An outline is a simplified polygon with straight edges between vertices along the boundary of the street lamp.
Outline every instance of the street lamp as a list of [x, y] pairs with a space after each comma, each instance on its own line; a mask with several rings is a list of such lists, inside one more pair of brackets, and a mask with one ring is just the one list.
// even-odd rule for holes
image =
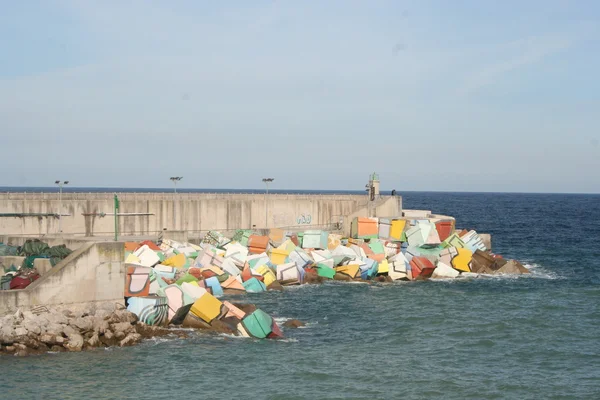
[[59, 211], [58, 215], [59, 219], [59, 224], [58, 229], [59, 233], [62, 233], [62, 189], [63, 185], [65, 185], [69, 184], [69, 181], [66, 181], [56, 180], [55, 183], [59, 188]]
[[274, 178], [263, 178], [262, 181], [264, 182], [266, 186], [265, 205], [265, 229], [268, 228], [268, 201], [267, 197], [269, 192], [269, 183], [273, 182], [274, 180]]
[[174, 184], [174, 189], [173, 208], [173, 229], [175, 228], [176, 220], [176, 200], [175, 196], [177, 192], [176, 188], [177, 182], [178, 182], [184, 177], [178, 176], [174, 176], [176, 177], [170, 177], [170, 179]]
[[174, 190], [175, 194], [177, 192], [176, 189], [177, 182], [181, 180], [184, 177], [170, 177], [170, 180], [173, 181], [174, 185]]

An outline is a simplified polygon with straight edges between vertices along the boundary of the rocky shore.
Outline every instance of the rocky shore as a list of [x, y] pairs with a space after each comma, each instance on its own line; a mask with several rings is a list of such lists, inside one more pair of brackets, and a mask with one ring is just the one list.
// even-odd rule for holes
[[180, 330], [175, 327], [169, 329], [162, 327], [147, 325], [139, 321], [135, 314], [126, 310], [123, 305], [115, 303], [107, 303], [98, 305], [93, 304], [78, 306], [37, 307], [30, 311], [18, 311], [14, 314], [0, 318], [0, 355], [10, 355], [23, 356], [39, 354], [50, 352], [78, 352], [84, 350], [117, 346], [121, 347], [134, 345], [148, 338], [170, 335], [175, 335], [181, 337], [187, 337], [188, 331]]

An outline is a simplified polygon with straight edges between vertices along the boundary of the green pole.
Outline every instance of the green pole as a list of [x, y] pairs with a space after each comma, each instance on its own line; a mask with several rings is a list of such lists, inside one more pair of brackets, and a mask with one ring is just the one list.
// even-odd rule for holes
[[114, 240], [117, 241], [118, 239], [118, 218], [119, 202], [118, 198], [116, 194], [114, 194], [114, 216], [115, 232], [115, 236]]

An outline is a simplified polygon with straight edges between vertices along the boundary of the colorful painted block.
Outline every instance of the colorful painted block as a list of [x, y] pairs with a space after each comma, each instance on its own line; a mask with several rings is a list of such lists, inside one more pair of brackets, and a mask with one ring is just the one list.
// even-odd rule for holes
[[409, 264], [410, 264], [413, 279], [426, 279], [430, 277], [435, 269], [435, 265], [428, 259], [424, 257], [417, 256], [413, 257]]
[[301, 282], [301, 277], [298, 269], [295, 263], [291, 263], [281, 264], [277, 266], [276, 271], [276, 277], [279, 282], [283, 285], [296, 284]]
[[246, 290], [242, 283], [239, 280], [232, 276], [231, 275], [228, 279], [221, 283], [222, 288], [225, 290], [243, 292], [247, 291]]
[[470, 249], [462, 248], [458, 248], [457, 251], [458, 254], [452, 259], [451, 263], [452, 267], [459, 271], [466, 272], [471, 272], [470, 264], [473, 254]]
[[160, 262], [159, 258], [155, 251], [151, 250], [146, 244], [135, 251], [133, 254], [134, 255], [139, 258], [140, 262], [138, 263], [143, 266], [150, 267], [154, 266]]
[[201, 319], [205, 322], [210, 324], [213, 320], [225, 315], [228, 311], [227, 307], [220, 301], [215, 297], [209, 293], [205, 293], [205, 294], [194, 302], [189, 312]]
[[377, 238], [379, 233], [378, 220], [377, 218], [369, 218], [357, 217], [352, 221], [351, 226], [351, 234], [352, 238], [369, 239], [373, 238]]
[[128, 299], [128, 305], [127, 310], [137, 315], [140, 321], [147, 325], [162, 326], [167, 324], [168, 320], [168, 305], [166, 297], [161, 297], [154, 296], [150, 297], [132, 297]]
[[284, 264], [286, 261], [287, 256], [288, 258], [289, 253], [288, 251], [283, 249], [276, 248], [271, 250], [270, 255], [270, 260], [273, 265], [277, 265]]
[[243, 282], [244, 287], [248, 293], [257, 293], [266, 291], [267, 289], [266, 285], [262, 282], [260, 281], [256, 278], [253, 277]]
[[204, 280], [205, 286], [206, 284], [207, 289], [210, 289], [213, 295], [216, 296], [221, 296], [224, 294], [223, 289], [217, 277], [211, 277], [209, 278]]
[[267, 338], [272, 332], [272, 326], [274, 322], [272, 318], [262, 310], [258, 309], [252, 313], [247, 315], [243, 318], [241, 323], [250, 336], [257, 338]]
[[348, 265], [340, 266], [335, 268], [335, 272], [348, 276], [353, 279], [358, 276], [359, 271], [360, 269], [360, 265], [356, 264], [350, 264], [352, 265]]
[[151, 269], [150, 267], [134, 266], [127, 266], [126, 278], [124, 294], [125, 297], [140, 296], [148, 296], [150, 288], [150, 277]]

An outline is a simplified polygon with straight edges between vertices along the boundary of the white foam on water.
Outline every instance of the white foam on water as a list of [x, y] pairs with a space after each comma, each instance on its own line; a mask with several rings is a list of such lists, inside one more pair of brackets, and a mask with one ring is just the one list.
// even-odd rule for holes
[[546, 270], [542, 265], [535, 263], [531, 264], [527, 263], [523, 265], [530, 270], [531, 274], [520, 275], [526, 277], [545, 279], [553, 280], [564, 279], [566, 278], [560, 275], [553, 271]]
[[291, 319], [292, 318], [282, 317], [273, 317], [274, 321], [279, 325], [280, 324], [282, 324]]
[[292, 338], [287, 338], [283, 339], [276, 339], [277, 342], [292, 343], [297, 343], [299, 342], [298, 339]]
[[162, 343], [169, 342], [179, 339], [177, 337], [173, 336], [167, 336], [165, 337], [155, 337], [146, 339], [145, 342], [149, 343], [149, 344], [154, 346]]
[[317, 321], [315, 322], [307, 322], [304, 326], [300, 326], [295, 329], [307, 329], [313, 327], [314, 325], [318, 325], [320, 323]]
[[215, 339], [219, 340], [232, 339], [243, 339], [241, 340], [249, 339], [254, 340], [254, 338], [246, 336], [238, 336], [231, 334], [221, 333], [217, 335], [216, 334]]

